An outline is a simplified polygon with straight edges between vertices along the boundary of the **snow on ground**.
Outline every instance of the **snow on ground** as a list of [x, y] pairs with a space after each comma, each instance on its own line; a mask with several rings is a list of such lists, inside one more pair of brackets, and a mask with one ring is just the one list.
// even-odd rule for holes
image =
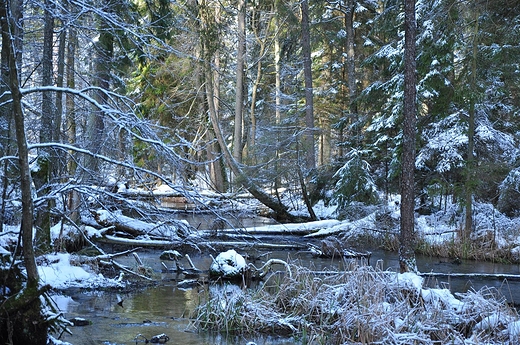
[[73, 264], [75, 257], [67, 253], [58, 253], [56, 254], [49, 254], [45, 256], [45, 263], [41, 264], [38, 268], [41, 284], [47, 284], [56, 289], [65, 289], [71, 287], [93, 288], [100, 287], [119, 287], [125, 285], [119, 280], [106, 278], [100, 273], [94, 272], [89, 266], [85, 265], [78, 266]]
[[[398, 224], [399, 216], [399, 197], [392, 196], [388, 198], [387, 204], [362, 218], [342, 221], [335, 219], [330, 219], [336, 213], [336, 205], [324, 206], [323, 202], [318, 203], [315, 208], [315, 212], [321, 220], [307, 223], [267, 225], [260, 227], [255, 227], [254, 231], [261, 231], [277, 233], [287, 231], [316, 231], [309, 236], [324, 236], [338, 234], [348, 237], [362, 234], [372, 229], [378, 229], [378, 215], [385, 213]], [[105, 280], [105, 278], [96, 274], [86, 266], [75, 266], [70, 263], [71, 256], [67, 254], [56, 254], [47, 256], [48, 265], [43, 265], [39, 268], [43, 283], [49, 284], [57, 288], [73, 286], [104, 284], [115, 284]], [[520, 219], [510, 219], [498, 213], [491, 205], [475, 203], [475, 213], [476, 233], [493, 230], [496, 241], [499, 247], [511, 246], [520, 258]], [[459, 205], [448, 205], [436, 214], [416, 216], [416, 224], [417, 232], [432, 244], [441, 244], [447, 241], [452, 241], [461, 220]], [[0, 254], [7, 254], [6, 248], [13, 248], [18, 239], [18, 227], [12, 226], [5, 226], [0, 238]], [[118, 215], [120, 221], [132, 222], [133, 227], [146, 231], [158, 225], [141, 222]], [[64, 227], [58, 224], [51, 228], [51, 235], [53, 240], [76, 229]], [[86, 226], [88, 236], [94, 237], [98, 236], [98, 230]], [[100, 218], [111, 216], [100, 211], [99, 214]], [[159, 191], [165, 192], [172, 191], [166, 186]], [[387, 231], [397, 233], [398, 228], [394, 228]]]

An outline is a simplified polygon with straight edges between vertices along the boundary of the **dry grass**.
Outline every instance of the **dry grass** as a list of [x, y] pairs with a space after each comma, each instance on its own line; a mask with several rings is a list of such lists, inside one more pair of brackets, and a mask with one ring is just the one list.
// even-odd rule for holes
[[[331, 274], [316, 274], [305, 268], [291, 264], [292, 275], [275, 275], [256, 289], [244, 289], [232, 285], [212, 286], [206, 302], [197, 309], [196, 324], [200, 329], [229, 333], [252, 334], [256, 332], [291, 335], [297, 338], [301, 344], [463, 344], [469, 340], [473, 343], [513, 343], [506, 328], [508, 323], [518, 319], [517, 313], [490, 289], [460, 295], [456, 301], [446, 290], [418, 290], [416, 286], [408, 284], [401, 275], [352, 262], [345, 272], [328, 272]], [[486, 328], [486, 318], [497, 322]]]
[[512, 256], [511, 251], [512, 247], [503, 247], [491, 246], [486, 243], [471, 241], [462, 242], [459, 238], [455, 238], [454, 240], [436, 244], [433, 244], [423, 240], [420, 240], [416, 249], [416, 253], [434, 257], [453, 258], [474, 260], [495, 262], [510, 263], [517, 262], [519, 261]]

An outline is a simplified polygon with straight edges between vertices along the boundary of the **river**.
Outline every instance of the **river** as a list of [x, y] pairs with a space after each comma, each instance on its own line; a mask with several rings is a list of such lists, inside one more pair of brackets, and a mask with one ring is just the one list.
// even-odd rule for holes
[[[160, 283], [156, 286], [129, 293], [121, 293], [73, 289], [66, 291], [63, 296], [56, 296], [55, 299], [67, 318], [81, 317], [92, 321], [91, 325], [71, 328], [73, 335], [64, 335], [62, 339], [76, 345], [104, 344], [108, 345], [141, 343], [155, 335], [165, 333], [170, 337], [170, 344], [194, 345], [199, 344], [244, 345], [251, 340], [259, 344], [275, 344], [282, 345], [299, 343], [294, 339], [278, 338], [274, 337], [260, 338], [225, 337], [221, 335], [202, 333], [197, 333], [187, 317], [204, 297], [206, 285], [188, 289], [178, 289], [177, 280], [185, 278], [174, 273], [163, 272], [159, 256], [160, 250], [146, 250], [138, 252], [141, 258], [157, 275]], [[466, 261], [456, 264], [444, 259], [418, 256], [417, 261], [420, 272], [498, 273], [520, 274], [520, 266], [485, 262]], [[484, 286], [495, 287], [511, 302], [520, 303], [520, 282], [509, 282], [491, 279], [448, 279], [426, 279], [428, 286], [449, 288], [453, 292], [464, 292], [472, 288], [477, 290]], [[268, 258], [278, 258], [291, 261], [317, 270], [336, 269], [341, 268], [342, 260], [323, 259], [317, 258], [306, 252], [295, 252], [280, 251], [270, 253]], [[371, 264], [381, 261], [385, 269], [395, 270], [398, 266], [398, 258], [396, 253], [377, 250], [372, 253]], [[209, 255], [192, 256], [195, 266], [201, 269], [208, 269], [211, 262]], [[130, 266], [134, 265], [132, 255], [119, 259], [119, 261]]]

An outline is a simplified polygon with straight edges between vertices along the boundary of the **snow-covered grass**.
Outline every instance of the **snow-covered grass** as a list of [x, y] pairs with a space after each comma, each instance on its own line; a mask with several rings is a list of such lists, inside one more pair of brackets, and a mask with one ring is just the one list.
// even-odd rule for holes
[[244, 289], [234, 285], [217, 286], [210, 288], [207, 301], [197, 309], [196, 326], [203, 329], [236, 334], [246, 334], [260, 332], [291, 335], [302, 344], [343, 344], [348, 343], [377, 344], [516, 344], [520, 338], [519, 315], [491, 290], [487, 288], [454, 296], [448, 289], [424, 289], [422, 278], [412, 273], [399, 274], [352, 262], [346, 271], [316, 274], [306, 268], [291, 264], [292, 276], [275, 276], [255, 289]]
[[[415, 215], [415, 228], [417, 236], [417, 253], [435, 256], [465, 259], [486, 260], [506, 262], [520, 262], [520, 218], [510, 218], [500, 213], [490, 204], [474, 202], [474, 229], [470, 241], [462, 242], [459, 234], [464, 222], [461, 205], [452, 203], [446, 203], [443, 208], [428, 215]], [[347, 243], [376, 243], [388, 249], [397, 249], [400, 213], [399, 205], [400, 201], [398, 196], [390, 196], [386, 203], [376, 206], [365, 206], [354, 203], [348, 218], [320, 229], [307, 237], [322, 237], [332, 235], [339, 237]], [[324, 207], [320, 206], [316, 210], [324, 211]]]

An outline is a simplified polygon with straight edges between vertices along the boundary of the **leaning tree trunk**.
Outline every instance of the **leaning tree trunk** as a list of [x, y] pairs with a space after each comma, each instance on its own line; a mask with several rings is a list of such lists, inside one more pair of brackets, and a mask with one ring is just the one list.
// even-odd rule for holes
[[210, 57], [205, 56], [204, 63], [204, 73], [206, 81], [205, 85], [208, 103], [210, 118], [217, 141], [222, 151], [224, 158], [237, 180], [246, 189], [258, 200], [276, 213], [279, 219], [290, 221], [295, 219], [295, 217], [289, 213], [287, 208], [262, 190], [244, 173], [239, 164], [234, 158], [226, 144], [220, 127], [214, 103], [212, 72], [210, 61]]

